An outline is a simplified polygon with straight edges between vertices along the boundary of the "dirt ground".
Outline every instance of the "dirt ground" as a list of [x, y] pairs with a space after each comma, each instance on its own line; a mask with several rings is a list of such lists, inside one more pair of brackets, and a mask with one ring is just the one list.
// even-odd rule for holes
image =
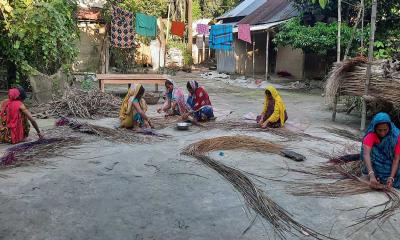
[[[176, 131], [173, 125], [159, 131], [173, 136], [169, 139], [148, 144], [119, 144], [101, 140], [90, 139], [77, 150], [70, 151], [65, 157], [47, 159], [47, 164], [0, 171], [6, 178], [0, 178], [0, 239], [24, 240], [29, 239], [75, 239], [112, 239], [116, 240], [139, 239], [276, 239], [274, 232], [268, 223], [259, 216], [248, 231], [244, 233], [256, 215], [245, 210], [243, 198], [217, 173], [200, 164], [195, 159], [180, 155], [183, 148], [191, 143], [207, 138], [226, 135], [249, 135], [280, 143], [308, 157], [304, 163], [298, 163], [273, 154], [265, 154], [242, 151], [228, 151], [211, 153], [214, 158], [228, 165], [259, 175], [294, 181], [298, 176], [288, 174], [287, 167], [314, 166], [327, 160], [317, 155], [315, 151], [338, 152], [348, 145], [359, 149], [359, 143], [344, 137], [327, 132], [324, 127], [345, 129], [358, 135], [359, 118], [339, 113], [336, 124], [331, 122], [331, 114], [323, 103], [323, 99], [318, 91], [308, 93], [282, 90], [281, 94], [287, 106], [289, 118], [288, 128], [328, 139], [329, 141], [306, 139], [287, 141], [278, 136], [263, 132], [226, 131], [217, 129], [206, 131], [193, 127], [188, 131]], [[347, 227], [366, 212], [366, 208], [350, 211], [344, 210], [371, 206], [386, 200], [379, 192], [347, 197], [335, 198], [296, 197], [287, 193], [287, 186], [280, 182], [264, 180], [262, 186], [268, 195], [304, 225], [337, 239], [398, 239], [400, 229], [396, 215], [372, 235], [378, 224], [372, 223], [359, 231]], [[219, 81], [199, 79], [198, 73], [185, 74], [179, 73], [174, 79], [183, 87], [187, 80], [197, 80], [206, 87], [213, 103], [218, 121], [230, 119], [240, 121], [247, 112], [260, 113], [264, 94], [261, 89], [249, 89], [230, 86]], [[96, 123], [111, 127], [118, 123], [118, 119], [101, 119]], [[54, 120], [44, 120], [39, 122], [42, 128], [51, 128]], [[156, 106], [150, 106], [149, 114], [157, 117]], [[299, 239], [288, 234], [286, 239]], [[305, 236], [300, 239], [310, 239]]]

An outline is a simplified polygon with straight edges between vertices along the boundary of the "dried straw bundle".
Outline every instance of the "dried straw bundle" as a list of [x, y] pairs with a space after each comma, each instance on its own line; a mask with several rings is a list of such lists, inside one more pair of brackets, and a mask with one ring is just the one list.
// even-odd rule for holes
[[173, 124], [177, 123], [181, 121], [181, 117], [179, 116], [170, 116], [168, 117], [152, 117], [151, 120], [152, 124], [154, 125], [156, 129], [163, 129], [169, 126], [171, 126], [171, 124]]
[[[296, 196], [334, 197], [347, 196], [376, 191], [369, 186], [369, 182], [361, 179], [363, 162], [359, 160], [355, 161], [344, 161], [331, 165], [320, 166], [309, 170], [294, 170], [298, 172], [316, 177], [330, 179], [341, 179], [334, 182], [327, 183], [313, 182], [291, 183], [287, 191]], [[362, 218], [356, 219], [356, 223], [348, 227], [352, 227], [361, 225], [361, 228], [367, 225], [373, 221], [378, 221], [379, 227], [400, 209], [400, 195], [395, 189], [387, 189], [382, 185], [381, 191], [386, 195], [387, 201], [381, 204], [376, 205], [370, 208]], [[337, 158], [336, 160], [332, 162], [337, 162]]]
[[254, 184], [252, 180], [241, 171], [220, 163], [206, 155], [209, 151], [236, 149], [246, 149], [259, 152], [279, 153], [282, 148], [282, 146], [259, 139], [245, 136], [226, 136], [209, 139], [206, 139], [188, 146], [184, 149], [183, 154], [195, 157], [203, 164], [219, 173], [225, 179], [243, 196], [247, 205], [271, 224], [280, 239], [286, 239], [286, 235], [289, 234], [299, 237], [303, 235], [311, 236], [317, 239], [333, 239], [303, 225], [292, 218], [291, 215], [270, 198], [267, 195], [263, 190]]
[[333, 103], [336, 96], [339, 92], [343, 79], [342, 79], [344, 75], [348, 72], [353, 70], [355, 66], [367, 63], [367, 59], [364, 57], [359, 57], [351, 59], [339, 63], [335, 63], [334, 66], [328, 75], [329, 76], [326, 83], [325, 92], [325, 99], [326, 103], [331, 104]]
[[[339, 95], [356, 96], [362, 97], [364, 93], [367, 64], [365, 58], [354, 58], [335, 65], [328, 77], [325, 92], [325, 97], [326, 103], [331, 104], [334, 102], [335, 96]], [[372, 62], [371, 77], [369, 88], [369, 95], [373, 98], [370, 100], [380, 99], [393, 104], [395, 107], [399, 107], [400, 101], [400, 78], [395, 77], [398, 70], [391, 67], [387, 60], [383, 61], [379, 61]]]
[[223, 121], [219, 122], [218, 121], [214, 122], [208, 122], [198, 125], [203, 128], [209, 129], [213, 129], [217, 128], [218, 129], [229, 130], [248, 131], [267, 132], [286, 139], [289, 141], [299, 140], [303, 138], [320, 141], [325, 141], [330, 142], [329, 140], [302, 132], [297, 132], [284, 128], [268, 128], [264, 129], [260, 128], [258, 124], [254, 123], [245, 122], [229, 121]]
[[65, 150], [74, 148], [74, 146], [80, 145], [82, 141], [78, 138], [72, 137], [67, 138], [51, 138], [39, 140], [34, 142], [30, 142], [24, 143], [11, 147], [7, 149], [5, 154], [0, 158], [0, 168], [6, 168], [30, 165], [43, 162], [43, 159], [55, 157], [59, 156], [63, 156]]
[[332, 128], [322, 127], [322, 129], [323, 129], [330, 133], [347, 138], [351, 140], [359, 142], [360, 140], [361, 142], [361, 136], [357, 136], [357, 135], [347, 130], [336, 128]]
[[94, 135], [106, 140], [116, 142], [128, 143], [143, 142], [141, 143], [149, 142], [153, 142], [157, 139], [161, 140], [166, 138], [170, 136], [164, 134], [160, 134], [150, 130], [149, 131], [143, 130], [132, 130], [121, 128], [109, 128], [87, 123], [82, 123], [76, 120], [66, 118], [62, 118], [57, 121], [56, 126], [63, 126], [67, 125], [70, 128], [78, 132], [86, 134]]
[[77, 117], [87, 119], [93, 119], [96, 117], [113, 117], [118, 116], [118, 114], [122, 100], [110, 94], [101, 92], [97, 90], [87, 91], [76, 89], [68, 89], [65, 93], [63, 97], [59, 99], [55, 99], [49, 103], [37, 106], [32, 109], [35, 117], [40, 118], [59, 117], [66, 116]]
[[202, 140], [194, 144], [190, 145], [184, 149], [184, 153], [188, 155], [194, 155], [205, 154], [212, 151], [221, 150], [244, 149], [252, 151], [261, 152], [274, 153], [279, 154], [282, 149], [282, 145], [275, 144], [262, 139], [246, 136], [223, 136], [214, 138]]

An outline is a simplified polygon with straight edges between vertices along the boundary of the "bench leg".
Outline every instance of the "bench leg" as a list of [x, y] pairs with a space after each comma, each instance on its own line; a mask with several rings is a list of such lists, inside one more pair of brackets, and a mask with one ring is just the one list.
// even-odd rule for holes
[[155, 84], [155, 91], [158, 92], [158, 84]]
[[100, 84], [100, 90], [101, 92], [105, 92], [105, 86], [104, 82], [101, 81]]

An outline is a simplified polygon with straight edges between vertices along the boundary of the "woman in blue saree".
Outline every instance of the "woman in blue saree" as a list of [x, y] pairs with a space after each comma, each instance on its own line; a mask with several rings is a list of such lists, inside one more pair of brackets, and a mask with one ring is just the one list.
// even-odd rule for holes
[[364, 161], [364, 165], [363, 172], [368, 175], [370, 182], [370, 186], [373, 188], [381, 188], [383, 183], [389, 188], [391, 187], [400, 188], [400, 173], [399, 169], [400, 149], [400, 143], [399, 139], [400, 131], [391, 120], [389, 115], [386, 113], [377, 113], [374, 117], [368, 128], [364, 137], [361, 152], [361, 156]]

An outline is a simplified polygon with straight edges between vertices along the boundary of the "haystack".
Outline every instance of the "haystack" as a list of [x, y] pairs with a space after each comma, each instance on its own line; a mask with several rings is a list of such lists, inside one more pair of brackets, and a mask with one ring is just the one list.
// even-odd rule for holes
[[325, 90], [325, 99], [327, 104], [332, 105], [335, 99], [335, 96], [354, 96], [363, 97], [368, 101], [375, 101], [380, 100], [392, 104], [396, 109], [400, 108], [400, 63], [387, 60], [377, 60], [372, 63], [371, 77], [368, 96], [364, 96], [367, 65], [367, 59], [362, 57], [358, 57], [335, 64], [328, 77]]

